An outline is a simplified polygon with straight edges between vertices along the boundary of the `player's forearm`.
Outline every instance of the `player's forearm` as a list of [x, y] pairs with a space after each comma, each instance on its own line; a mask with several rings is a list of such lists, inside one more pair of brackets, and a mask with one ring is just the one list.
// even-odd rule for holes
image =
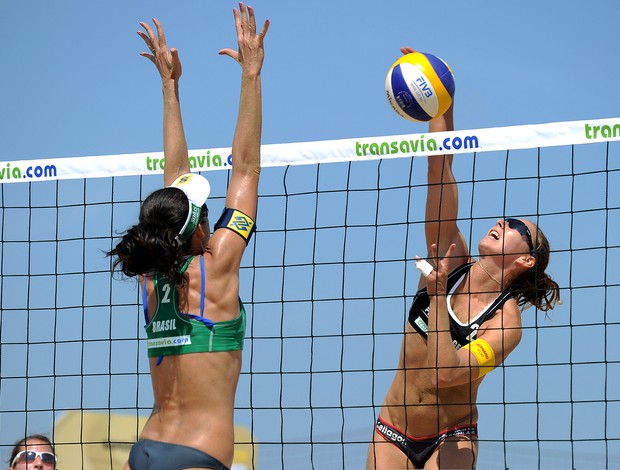
[[262, 102], [261, 81], [260, 74], [255, 74], [243, 73], [242, 78], [240, 102], [238, 118], [232, 147], [233, 159], [233, 170], [243, 174], [260, 173], [260, 147], [262, 127]]
[[165, 164], [164, 175], [165, 184], [168, 185], [172, 183], [176, 177], [190, 171], [188, 157], [188, 150], [182, 120], [179, 97], [178, 81], [171, 80], [163, 84], [164, 116], [163, 125], [164, 147]]
[[429, 367], [438, 369], [438, 373], [441, 373], [444, 368], [454, 367], [459, 365], [457, 354], [452, 342], [451, 334], [445, 295], [433, 295], [430, 297], [431, 307], [428, 322], [427, 358]]

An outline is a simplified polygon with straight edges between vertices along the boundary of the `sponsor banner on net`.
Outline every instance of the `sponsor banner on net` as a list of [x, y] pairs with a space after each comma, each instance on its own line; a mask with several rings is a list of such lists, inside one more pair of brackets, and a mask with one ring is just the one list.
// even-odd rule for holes
[[[357, 138], [335, 140], [261, 145], [261, 166], [267, 167], [372, 160], [391, 158], [497, 151], [593, 143], [595, 141], [607, 141], [620, 140], [620, 118], [563, 122], [444, 132]], [[0, 183], [10, 183], [54, 180], [161, 174], [165, 165], [164, 155], [160, 152], [132, 154], [0, 162]], [[232, 169], [234, 159], [230, 148], [195, 149], [188, 152], [191, 171], [198, 172]]]

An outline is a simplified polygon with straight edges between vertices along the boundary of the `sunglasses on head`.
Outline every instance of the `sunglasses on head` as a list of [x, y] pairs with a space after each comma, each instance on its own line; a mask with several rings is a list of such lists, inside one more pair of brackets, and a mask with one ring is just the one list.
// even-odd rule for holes
[[530, 251], [530, 256], [536, 256], [536, 252], [532, 238], [531, 233], [529, 229], [525, 223], [518, 219], [511, 218], [507, 218], [505, 221], [509, 227], [517, 231], [521, 235], [526, 237]]
[[18, 453], [13, 460], [11, 466], [14, 467], [18, 463], [31, 463], [35, 461], [39, 457], [43, 464], [55, 466], [57, 461], [56, 454], [49, 452], [40, 452], [29, 450], [25, 450]]

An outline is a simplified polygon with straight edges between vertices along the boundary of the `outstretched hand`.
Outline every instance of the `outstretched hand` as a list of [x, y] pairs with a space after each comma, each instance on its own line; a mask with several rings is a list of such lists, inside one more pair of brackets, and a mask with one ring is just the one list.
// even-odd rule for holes
[[228, 48], [223, 49], [219, 51], [219, 55], [226, 55], [236, 60], [242, 67], [245, 72], [257, 74], [260, 73], [264, 58], [264, 40], [270, 24], [269, 20], [266, 20], [260, 33], [256, 34], [256, 19], [254, 9], [250, 6], [246, 7], [241, 1], [239, 4], [239, 10], [233, 9], [237, 33], [238, 45], [238, 51]]
[[145, 42], [151, 53], [142, 52], [140, 55], [150, 60], [157, 68], [163, 81], [171, 80], [178, 81], [182, 73], [181, 63], [179, 58], [177, 49], [168, 49], [163, 28], [160, 22], [154, 18], [153, 21], [157, 31], [157, 36], [153, 31], [151, 27], [145, 22], [139, 22], [146, 32], [138, 31], [137, 33]]
[[435, 295], [446, 295], [448, 292], [448, 278], [450, 262], [450, 259], [455, 249], [455, 244], [450, 245], [443, 258], [439, 259], [437, 253], [437, 245], [432, 243], [430, 254], [435, 263], [436, 267], [426, 278], [427, 290], [428, 294], [432, 296]]

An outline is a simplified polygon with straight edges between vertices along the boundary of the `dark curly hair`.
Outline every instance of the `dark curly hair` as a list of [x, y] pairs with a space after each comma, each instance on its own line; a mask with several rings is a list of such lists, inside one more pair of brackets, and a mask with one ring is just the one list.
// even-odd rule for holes
[[534, 246], [536, 255], [536, 264], [528, 271], [510, 283], [510, 289], [515, 295], [518, 305], [524, 308], [531, 306], [546, 312], [554, 308], [556, 303], [561, 303], [559, 286], [545, 271], [548, 265], [550, 257], [550, 245], [548, 240], [540, 228], [537, 227]]
[[[184, 192], [176, 188], [167, 187], [153, 192], [143, 202], [140, 210], [139, 223], [128, 229], [119, 242], [107, 255], [115, 258], [113, 265], [114, 270], [120, 266], [120, 271], [128, 277], [140, 276], [157, 271], [163, 275], [167, 280], [176, 285], [184, 285], [187, 277], [179, 271], [184, 261], [184, 257], [191, 254], [189, 240], [182, 240], [179, 235], [188, 213], [188, 199]], [[206, 206], [202, 206], [201, 221], [206, 217]]]

